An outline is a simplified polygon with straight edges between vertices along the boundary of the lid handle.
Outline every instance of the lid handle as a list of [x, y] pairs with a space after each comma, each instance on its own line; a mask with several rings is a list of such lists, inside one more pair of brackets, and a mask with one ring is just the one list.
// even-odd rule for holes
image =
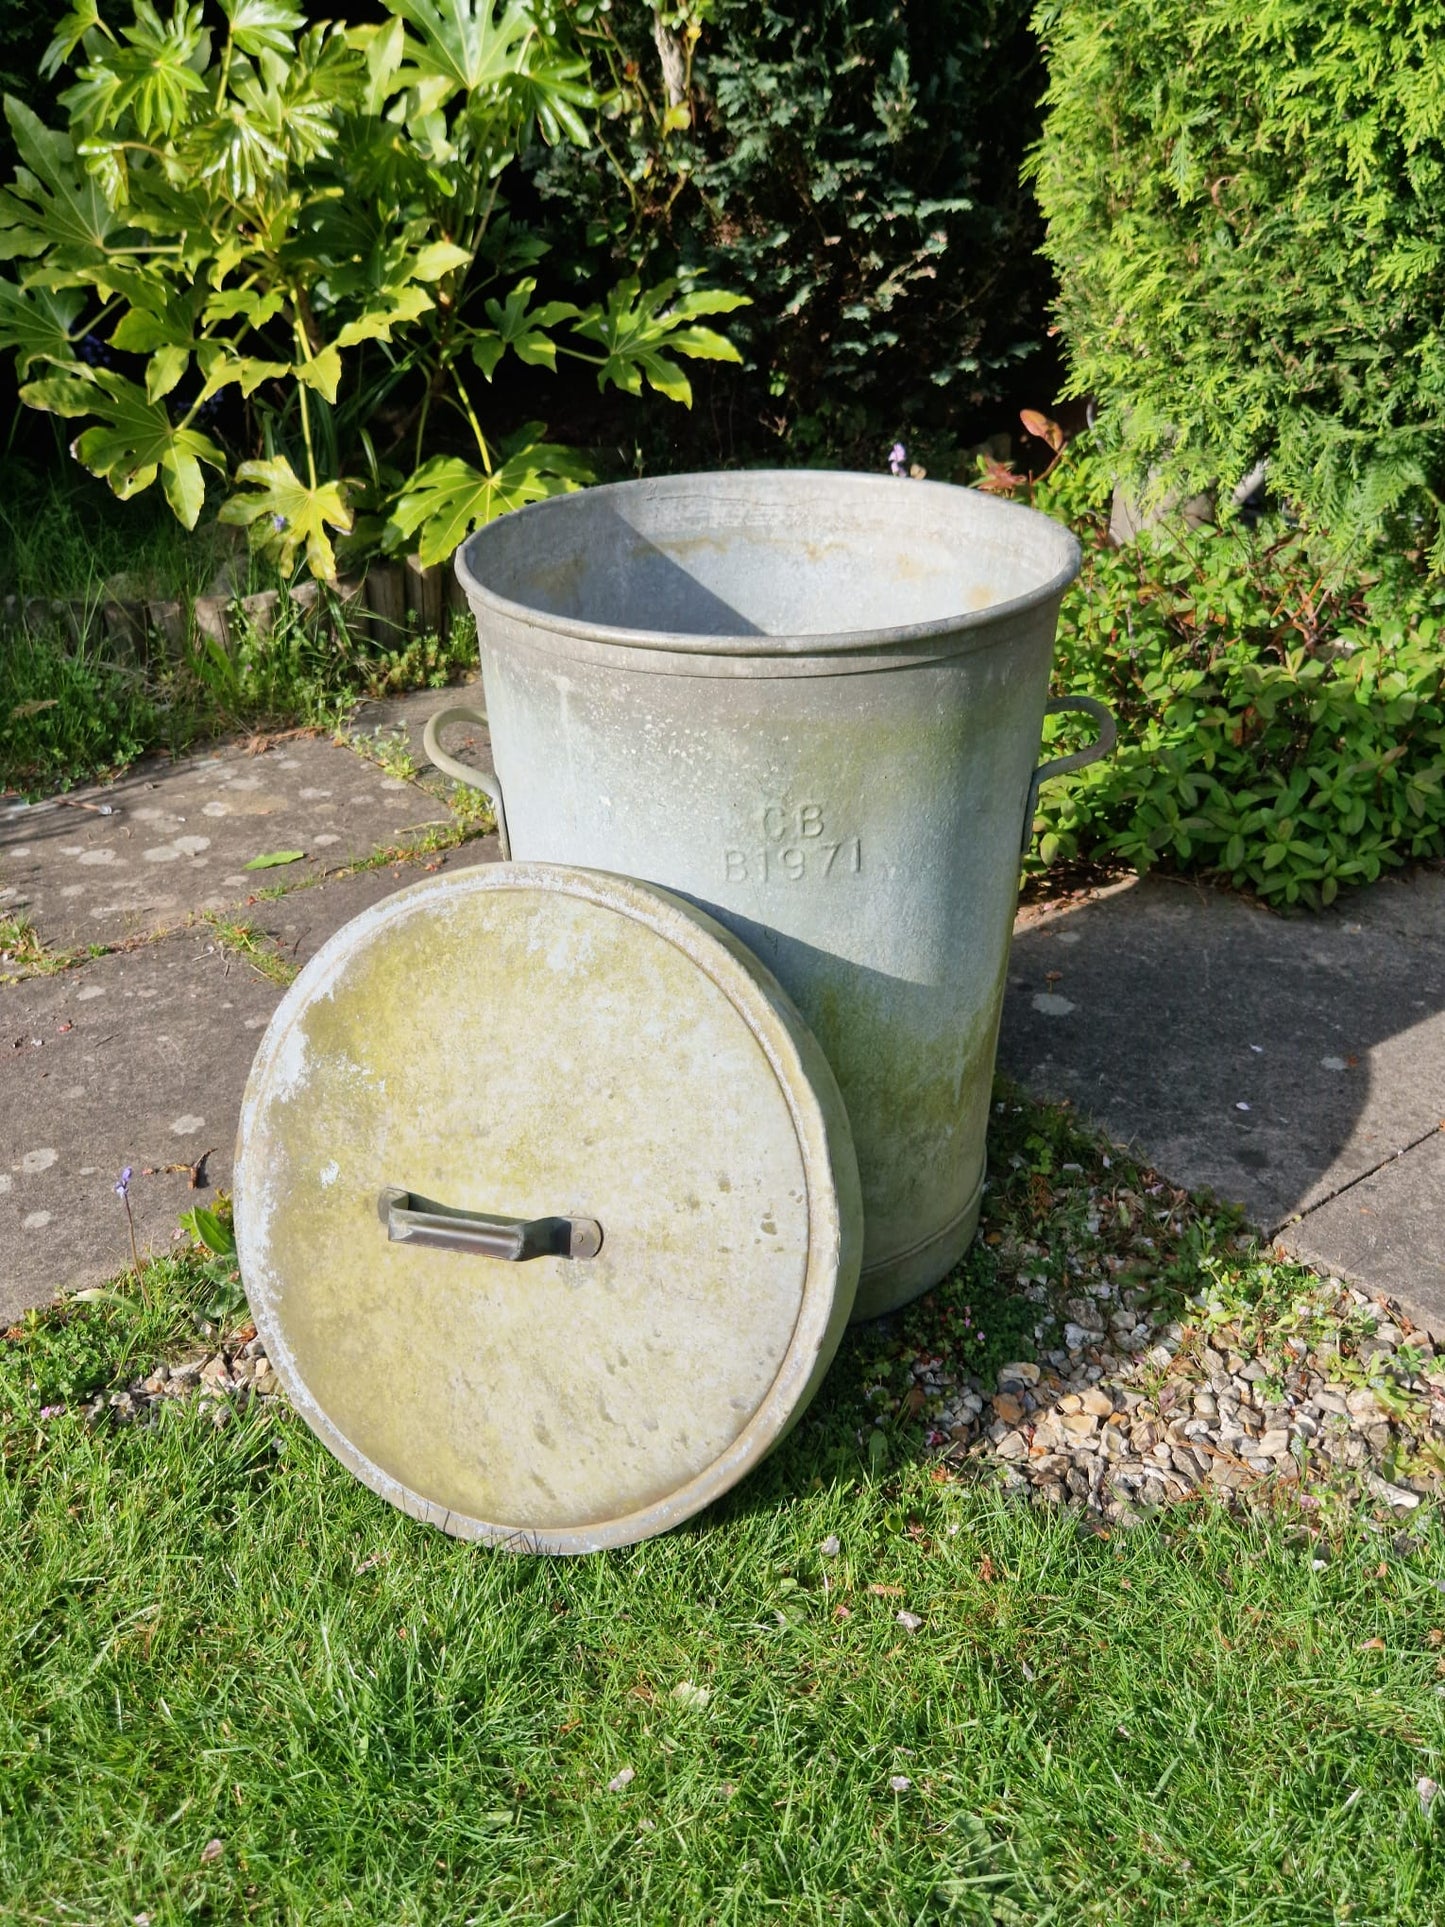
[[549, 1255], [577, 1259], [594, 1257], [601, 1248], [604, 1233], [595, 1219], [552, 1216], [530, 1220], [462, 1210], [389, 1186], [378, 1194], [378, 1214], [391, 1242], [413, 1244], [518, 1262]]

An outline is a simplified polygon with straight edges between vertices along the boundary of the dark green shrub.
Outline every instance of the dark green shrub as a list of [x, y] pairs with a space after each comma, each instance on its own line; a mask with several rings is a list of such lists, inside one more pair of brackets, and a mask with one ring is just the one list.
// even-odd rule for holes
[[[55, 81], [40, 74], [41, 60], [52, 37], [58, 8], [54, 0], [0, 0], [0, 94], [9, 93], [19, 96], [41, 114], [50, 109], [56, 90]], [[7, 125], [0, 121], [0, 168], [8, 176], [18, 156]]]
[[1050, 68], [1046, 124], [1033, 169], [1061, 291], [1058, 304], [1074, 391], [1101, 403], [1101, 425], [1136, 476], [1156, 465], [1159, 489], [1231, 488], [1267, 456], [1272, 491], [1343, 548], [1370, 539], [1429, 549], [1435, 568], [1445, 569], [1440, 501], [1445, 489], [1445, 41], [1436, 0], [1055, 0], [1044, 0], [1036, 16]]
[[1333, 587], [1300, 532], [1281, 527], [1175, 530], [1164, 524], [1122, 550], [1107, 539], [1108, 463], [1075, 449], [1038, 503], [1072, 522], [1084, 542], [1084, 569], [1063, 606], [1056, 659], [1057, 688], [1094, 694], [1112, 705], [1120, 721], [1118, 754], [1043, 790], [1030, 869], [1079, 858], [1212, 872], [1273, 902], [1327, 905], [1342, 887], [1372, 881], [1387, 867], [1445, 851], [1445, 588], [1398, 562], [1379, 577]]
[[894, 436], [940, 435], [998, 396], [1013, 363], [1039, 346], [1048, 283], [1036, 252], [1039, 223], [1019, 168], [1038, 124], [1035, 102], [1043, 78], [1020, 0], [688, 0], [654, 9], [642, 0], [568, 0], [592, 55], [594, 87], [607, 97], [600, 132], [612, 166], [558, 150], [544, 157], [537, 177], [558, 263], [570, 263], [583, 280], [646, 263], [654, 274], [689, 268], [748, 293], [755, 305], [728, 328], [748, 359], [745, 371], [708, 371], [711, 408], [664, 427], [679, 460], [846, 458], [879, 467]]

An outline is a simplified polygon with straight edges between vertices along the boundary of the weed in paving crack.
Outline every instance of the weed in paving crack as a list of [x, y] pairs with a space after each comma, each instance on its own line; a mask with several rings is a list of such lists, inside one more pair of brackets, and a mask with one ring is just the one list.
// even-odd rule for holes
[[298, 973], [298, 966], [280, 953], [271, 939], [252, 922], [223, 913], [207, 911], [201, 919], [213, 930], [220, 945], [234, 954], [244, 958], [262, 977], [283, 988], [293, 982]]
[[0, 919], [0, 984], [16, 982], [28, 977], [49, 976], [71, 969], [92, 958], [109, 953], [109, 945], [90, 944], [59, 950], [49, 948], [29, 918], [23, 914]]
[[343, 739], [351, 749], [395, 780], [414, 781], [421, 772], [409, 746], [404, 727], [399, 731], [382, 726], [373, 731], [346, 732]]

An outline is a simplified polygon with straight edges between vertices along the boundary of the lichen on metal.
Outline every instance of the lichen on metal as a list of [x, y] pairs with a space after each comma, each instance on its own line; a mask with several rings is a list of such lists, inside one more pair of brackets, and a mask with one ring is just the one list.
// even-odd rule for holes
[[[461, 1536], [562, 1553], [629, 1543], [687, 1518], [755, 1465], [806, 1408], [851, 1312], [860, 1259], [862, 1210], [846, 1112], [823, 1055], [768, 972], [730, 935], [685, 903], [621, 879], [547, 866], [483, 866], [404, 889], [343, 928], [306, 967], [281, 1005], [259, 1051], [244, 1102], [237, 1161], [237, 1222], [242, 1276], [269, 1356], [307, 1422], [342, 1460], [390, 1501]], [[492, 1221], [595, 1223], [601, 1238], [580, 1258], [556, 1248], [514, 1263], [476, 1250], [441, 1249], [388, 1235], [397, 1198]]]
[[1018, 878], [1018, 854], [1040, 744], [1058, 603], [1079, 564], [1075, 538], [1041, 514], [966, 489], [880, 477], [795, 471], [672, 477], [600, 488], [539, 503], [482, 528], [458, 555], [458, 572], [477, 618], [493, 756], [514, 856], [611, 870], [671, 888], [707, 910], [755, 952], [787, 988], [834, 1069], [851, 1117], [865, 1199], [866, 1245], [856, 1315], [874, 1316], [912, 1298], [946, 1274], [974, 1235], [983, 1179], [988, 1101]]

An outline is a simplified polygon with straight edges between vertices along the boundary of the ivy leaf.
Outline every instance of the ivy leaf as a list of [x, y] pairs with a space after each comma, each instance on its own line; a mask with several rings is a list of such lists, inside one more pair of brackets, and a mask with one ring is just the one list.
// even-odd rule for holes
[[529, 312], [528, 303], [536, 287], [536, 277], [528, 277], [517, 284], [508, 296], [505, 305], [492, 298], [487, 300], [484, 309], [494, 325], [491, 331], [479, 332], [472, 341], [472, 357], [489, 381], [508, 346], [527, 364], [544, 366], [556, 372], [556, 345], [543, 330], [580, 315], [574, 304], [558, 301]]
[[306, 24], [304, 15], [277, 0], [220, 0], [220, 4], [230, 23], [233, 40], [242, 52], [254, 56], [267, 49], [288, 58], [293, 52], [295, 37]]
[[729, 311], [748, 304], [747, 297], [716, 291], [693, 290], [679, 296], [679, 283], [671, 278], [644, 292], [636, 278], [631, 276], [610, 291], [605, 308], [596, 304], [575, 324], [578, 333], [597, 342], [605, 352], [597, 373], [600, 390], [611, 383], [627, 393], [640, 396], [644, 379], [655, 390], [690, 407], [692, 399], [690, 382], [668, 351], [694, 358], [741, 362], [739, 351], [718, 332], [690, 324], [697, 314]]
[[225, 459], [220, 449], [202, 432], [174, 424], [163, 406], [149, 400], [141, 389], [111, 369], [97, 369], [88, 381], [64, 376], [28, 384], [19, 394], [28, 406], [66, 416], [97, 415], [100, 422], [84, 430], [73, 444], [73, 454], [93, 473], [105, 479], [118, 498], [124, 500], [150, 486], [160, 471], [163, 489], [174, 512], [187, 528], [195, 527], [206, 494], [200, 463], [224, 470]]
[[[284, 456], [242, 463], [236, 474], [238, 483], [255, 486], [252, 493], [234, 495], [222, 505], [217, 519], [226, 524], [252, 527], [252, 543], [265, 555], [275, 558], [283, 574], [291, 574], [298, 548], [304, 542], [310, 571], [319, 581], [334, 582], [336, 573], [335, 555], [326, 528], [347, 532], [353, 524], [339, 482], [322, 483], [313, 488], [301, 482]], [[265, 516], [270, 524], [258, 537], [255, 525]]]
[[530, 439], [542, 432], [542, 425], [534, 422], [521, 431], [520, 442], [489, 475], [457, 457], [435, 457], [416, 472], [392, 508], [391, 525], [398, 539], [408, 539], [421, 530], [419, 552], [424, 567], [447, 559], [471, 530], [529, 502], [572, 491], [591, 479], [591, 472], [575, 453], [563, 446]]
[[49, 362], [65, 366], [74, 362], [74, 347], [70, 332], [83, 308], [85, 298], [74, 291], [23, 288], [0, 280], [0, 348], [15, 349], [18, 374], [23, 378], [35, 361]]

